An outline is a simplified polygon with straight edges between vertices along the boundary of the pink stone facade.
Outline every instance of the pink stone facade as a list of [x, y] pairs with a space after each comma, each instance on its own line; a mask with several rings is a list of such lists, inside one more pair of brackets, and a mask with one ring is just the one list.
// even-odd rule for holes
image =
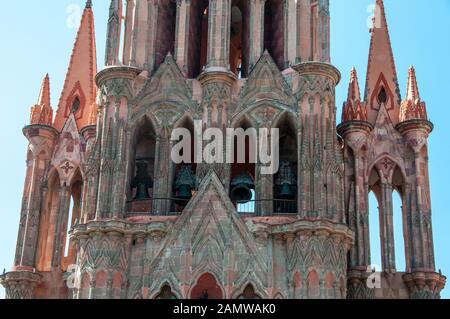
[[[362, 98], [355, 68], [351, 71], [347, 101], [343, 103], [342, 122], [337, 126], [335, 88], [342, 76], [330, 61], [330, 0], [253, 0], [177, 0], [111, 0], [106, 39], [106, 67], [97, 73], [93, 9], [91, 1], [87, 1], [55, 118], [50, 103], [50, 77], [44, 77], [37, 104], [31, 108], [30, 124], [22, 130], [29, 141], [26, 176], [14, 268], [0, 277], [8, 298], [113, 299], [219, 298], [234, 299], [279, 298], [305, 299], [438, 298], [447, 278], [436, 271], [432, 233], [427, 139], [433, 128], [420, 95], [414, 68], [410, 67], [406, 97], [400, 96], [383, 1], [378, 0], [371, 40], [365, 93]], [[277, 128], [280, 132], [280, 157], [283, 169], [273, 175], [262, 174], [262, 162], [176, 164], [171, 161], [172, 132], [179, 127], [193, 133], [195, 121], [201, 121], [203, 130], [210, 128]], [[379, 203], [382, 273], [371, 273], [368, 194], [373, 191]], [[394, 190], [401, 194], [407, 269], [396, 269], [392, 198]], [[251, 199], [244, 205], [235, 198], [235, 191], [251, 191]], [[247, 174], [253, 186], [235, 185], [241, 174]], [[381, 286], [373, 289], [368, 285], [373, 275], [380, 275]]]

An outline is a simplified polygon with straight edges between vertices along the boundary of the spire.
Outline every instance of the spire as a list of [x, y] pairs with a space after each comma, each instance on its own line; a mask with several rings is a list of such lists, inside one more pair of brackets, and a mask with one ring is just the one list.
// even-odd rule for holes
[[420, 100], [419, 92], [415, 72], [414, 66], [410, 66], [409, 70], [408, 79], [407, 91], [406, 96], [406, 100], [417, 101], [415, 100]]
[[80, 25], [74, 45], [58, 107], [55, 118], [54, 127], [59, 130], [62, 129], [70, 114], [74, 113], [77, 125], [80, 129], [90, 124], [91, 121], [90, 116], [95, 113], [92, 109], [98, 107], [95, 105], [97, 88], [95, 82], [95, 77], [97, 72], [96, 49], [94, 25], [94, 17], [92, 9], [92, 1], [88, 0], [82, 16]]
[[50, 97], [50, 83], [49, 76], [47, 73], [42, 82], [42, 83], [38, 99], [37, 104], [31, 108], [30, 125], [52, 125], [53, 109], [51, 108]]
[[373, 124], [376, 120], [378, 111], [383, 102], [392, 119], [398, 119], [398, 114], [399, 106], [401, 99], [399, 90], [396, 69], [391, 44], [383, 0], [376, 0], [375, 13], [371, 30], [371, 40], [368, 64], [365, 95], [364, 99], [368, 105], [368, 115], [369, 121]]
[[348, 93], [347, 101], [344, 103], [342, 115], [342, 122], [351, 121], [368, 121], [367, 115], [367, 111], [365, 103], [361, 101], [359, 84], [356, 69], [353, 67], [351, 71], [350, 78]]
[[407, 89], [405, 98], [401, 105], [400, 116], [399, 118], [400, 122], [416, 119], [427, 120], [426, 104], [423, 102], [421, 102], [416, 77], [415, 70], [412, 65], [409, 69]]
[[351, 71], [350, 78], [349, 88], [348, 93], [348, 98], [354, 100], [360, 100], [360, 91], [359, 84], [358, 80], [357, 73], [356, 69], [353, 67]]
[[50, 106], [50, 82], [48, 72], [42, 81], [42, 83], [38, 99], [37, 105], [45, 105]]
[[122, 1], [116, 0], [111, 0], [109, 11], [107, 34], [106, 50], [105, 55], [105, 65], [109, 66], [118, 64], [119, 62], [120, 39], [121, 31], [122, 7]]

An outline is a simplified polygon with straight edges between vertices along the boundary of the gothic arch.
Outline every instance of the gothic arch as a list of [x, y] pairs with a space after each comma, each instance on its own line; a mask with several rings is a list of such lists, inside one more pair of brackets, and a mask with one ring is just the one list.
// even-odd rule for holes
[[234, 122], [238, 119], [242, 118], [245, 115], [251, 114], [250, 117], [255, 117], [256, 110], [261, 109], [263, 112], [266, 108], [270, 108], [276, 111], [278, 115], [285, 112], [293, 112], [294, 108], [291, 104], [286, 104], [284, 101], [267, 98], [262, 98], [258, 99], [251, 100], [247, 103], [241, 107], [238, 106], [235, 112], [232, 117], [232, 122]]
[[[183, 129], [189, 131], [190, 140], [182, 142], [182, 149], [178, 148], [179, 143], [181, 143], [181, 138], [177, 141], [171, 140], [171, 145], [175, 146], [170, 150], [171, 154], [177, 148], [181, 162], [179, 163], [172, 161], [170, 162], [169, 175], [169, 188], [172, 200], [171, 203], [171, 211], [181, 213], [192, 198], [198, 186], [196, 154], [195, 137], [195, 125], [190, 116], [185, 115], [182, 121], [179, 121], [177, 125], [174, 129]], [[182, 138], [186, 139], [188, 138], [185, 133]]]
[[160, 289], [151, 299], [180, 299], [179, 295], [178, 295], [173, 291], [172, 286], [168, 283], [167, 282], [163, 284]]
[[241, 290], [241, 291], [239, 295], [232, 299], [254, 299], [254, 300], [258, 299], [262, 299], [261, 295], [260, 295], [256, 292], [253, 284], [249, 283]]
[[40, 224], [38, 240], [38, 249], [36, 258], [36, 268], [40, 271], [49, 271], [51, 267], [53, 252], [53, 242], [55, 234], [55, 224], [58, 208], [60, 196], [59, 190], [61, 186], [61, 184], [58, 171], [53, 167], [48, 174], [47, 185], [47, 189], [43, 201], [42, 212], [40, 218]]
[[209, 299], [225, 299], [226, 295], [222, 285], [215, 275], [209, 272], [206, 272], [196, 277], [197, 279], [192, 282], [196, 284], [193, 284], [189, 292], [190, 299], [201, 299], [206, 296], [204, 296], [204, 292], [207, 291], [209, 295]]
[[248, 280], [243, 284], [238, 287], [231, 295], [231, 299], [247, 299], [245, 298], [241, 298], [246, 292], [246, 290], [250, 287], [251, 287], [256, 298], [248, 298], [251, 299], [262, 299], [267, 297], [265, 290], [259, 284], [255, 284], [255, 281]]
[[62, 241], [64, 244], [64, 250], [61, 254], [62, 259], [61, 263], [64, 270], [71, 265], [76, 263], [76, 250], [73, 242], [70, 241], [70, 232], [73, 227], [80, 221], [81, 213], [82, 198], [83, 184], [83, 179], [80, 168], [77, 168], [70, 181], [70, 193], [69, 191], [70, 204], [68, 207], [69, 211], [67, 215], [67, 219], [63, 225], [65, 225], [64, 234]]
[[274, 121], [274, 128], [279, 128], [279, 139], [278, 143], [280, 167], [277, 173], [272, 176], [272, 186], [273, 190], [272, 197], [274, 199], [273, 206], [273, 213], [290, 214], [294, 214], [298, 212], [297, 206], [298, 194], [298, 169], [299, 155], [298, 151], [299, 147], [298, 142], [297, 126], [293, 115], [289, 112], [282, 112]]
[[[127, 182], [128, 196], [128, 201], [132, 201], [139, 198], [138, 189], [139, 187], [137, 179], [138, 169], [142, 169], [138, 172], [142, 174], [138, 178], [142, 178], [147, 187], [142, 186], [142, 195], [149, 199], [147, 196], [151, 197], [152, 193], [148, 191], [153, 188], [153, 183], [156, 172], [155, 162], [156, 160], [156, 152], [158, 131], [151, 116], [144, 115], [140, 119], [133, 127], [132, 130], [129, 153], [131, 158], [128, 169], [129, 171], [129, 179]], [[143, 197], [138, 199], [144, 199]]]
[[404, 180], [406, 181], [406, 176], [407, 176], [403, 165], [396, 159], [390, 155], [386, 153], [382, 153], [384, 154], [379, 155], [376, 159], [371, 161], [372, 162], [368, 165], [367, 174], [367, 178], [369, 178], [371, 173], [375, 167], [375, 169], [377, 169], [377, 173], [381, 174], [380, 173], [380, 171], [376, 168], [376, 166], [381, 164], [383, 160], [387, 159], [388, 160], [392, 162], [391, 165], [393, 166], [389, 168], [390, 172], [389, 179], [393, 178], [392, 177], [392, 174], [396, 166], [397, 167], [399, 168]]
[[[233, 138], [233, 149], [228, 149], [226, 154], [233, 154], [233, 156], [230, 173], [230, 197], [238, 209], [239, 210], [238, 206], [242, 206], [242, 209], [251, 200], [256, 200], [255, 189], [257, 177], [257, 171], [256, 171], [258, 155], [257, 142], [257, 127], [253, 126], [254, 124], [247, 115], [243, 115], [237, 121], [233, 121], [233, 129], [242, 129], [245, 133], [249, 133], [249, 135], [245, 135], [245, 141], [235, 136]], [[254, 207], [247, 206], [245, 210], [255, 210], [254, 203], [249, 203]], [[244, 196], [239, 196], [236, 194], [248, 194]], [[240, 202], [239, 198], [247, 198]], [[243, 149], [241, 144], [245, 144]], [[237, 189], [241, 189], [242, 191], [237, 191]], [[246, 184], [246, 186], [241, 185]]]

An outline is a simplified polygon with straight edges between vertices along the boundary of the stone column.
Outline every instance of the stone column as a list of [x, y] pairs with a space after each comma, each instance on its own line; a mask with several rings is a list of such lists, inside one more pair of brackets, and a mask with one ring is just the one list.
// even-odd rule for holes
[[230, 40], [231, 6], [231, 0], [210, 0], [209, 11], [208, 45], [207, 56], [207, 68], [222, 68], [225, 70], [229, 70], [229, 56]]
[[133, 30], [134, 26], [133, 22], [135, 18], [134, 14], [136, 13], [134, 12], [136, 5], [135, 0], [127, 0], [126, 9], [125, 27], [124, 36], [124, 43], [123, 60], [123, 64], [126, 65], [132, 65], [131, 51], [132, 41]]
[[311, 9], [310, 0], [298, 0], [297, 3], [297, 52], [296, 63], [298, 63], [312, 60], [312, 46], [311, 29]]
[[153, 198], [157, 198], [153, 203], [153, 213], [157, 215], [162, 215], [169, 212], [171, 203], [168, 199], [172, 197], [170, 185], [172, 184], [168, 181], [169, 176], [171, 176], [170, 171], [172, 164], [173, 163], [169, 160], [171, 155], [172, 143], [169, 128], [162, 129], [161, 135], [157, 137], [155, 160], [154, 175]]
[[392, 186], [388, 183], [382, 181], [381, 188], [381, 198], [382, 196], [380, 211], [381, 220], [382, 244], [383, 270], [387, 272], [396, 272], [395, 261], [394, 234], [393, 229], [393, 217], [392, 194]]
[[284, 38], [285, 48], [284, 50], [285, 54], [285, 61], [289, 64], [285, 66], [287, 67], [291, 64], [296, 64], [296, 56], [297, 50], [296, 39], [298, 38], [297, 33], [297, 18], [296, 9], [298, 0], [285, 0], [284, 6], [285, 16], [285, 40]]
[[120, 44], [121, 30], [122, 8], [122, 0], [111, 0], [109, 11], [106, 48], [105, 57], [105, 65], [109, 66], [119, 64], [119, 56]]
[[251, 70], [262, 55], [264, 48], [264, 20], [265, 4], [266, 0], [252, 0], [250, 3], [250, 43], [249, 47], [250, 49], [250, 53], [249, 70]]
[[174, 56], [178, 66], [182, 72], [186, 75], [188, 71], [188, 65], [189, 39], [189, 30], [190, 16], [191, 0], [177, 0], [176, 32], [175, 45], [175, 52]]

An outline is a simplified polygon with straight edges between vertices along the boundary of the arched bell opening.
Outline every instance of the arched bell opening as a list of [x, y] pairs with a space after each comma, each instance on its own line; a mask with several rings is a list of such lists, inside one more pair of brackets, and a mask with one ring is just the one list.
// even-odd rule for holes
[[249, 1], [245, 0], [233, 0], [232, 4], [231, 13], [230, 47], [230, 70], [239, 78], [246, 78], [248, 74], [249, 62], [249, 36], [250, 24]]
[[400, 169], [397, 165], [393, 172], [392, 181], [392, 185], [393, 189], [392, 194], [393, 218], [394, 242], [395, 246], [395, 260], [396, 270], [401, 271], [405, 271], [410, 268], [408, 262], [409, 258], [407, 258], [409, 248], [407, 238], [408, 238], [406, 214], [403, 203], [404, 189], [404, 178]]
[[186, 117], [175, 130], [180, 133], [179, 139], [173, 142], [176, 149], [177, 163], [174, 164], [173, 183], [173, 196], [174, 200], [172, 203], [172, 211], [181, 213], [197, 190], [198, 182], [196, 174], [197, 168], [197, 164], [195, 163], [194, 128], [194, 122], [188, 117]]
[[172, 0], [162, 0], [158, 2], [158, 19], [155, 46], [155, 68], [157, 68], [161, 65], [165, 58], [167, 54], [174, 55], [176, 24], [177, 6], [176, 1]]
[[223, 293], [222, 289], [214, 276], [210, 273], [206, 273], [199, 277], [196, 284], [191, 291], [191, 299], [206, 299], [204, 300], [211, 299], [223, 299]]
[[45, 195], [40, 218], [40, 226], [38, 240], [38, 247], [36, 259], [36, 269], [39, 271], [50, 271], [52, 264], [53, 246], [56, 229], [55, 230], [57, 214], [60, 200], [60, 191], [61, 185], [59, 176], [57, 171], [55, 168], [49, 175], [47, 186], [44, 190]]
[[377, 271], [381, 271], [382, 265], [382, 253], [383, 255], [381, 244], [382, 240], [383, 240], [381, 232], [381, 212], [380, 208], [381, 202], [381, 180], [379, 175], [376, 169], [373, 169], [369, 177], [369, 190], [368, 201], [369, 205], [368, 214], [368, 224], [367, 228], [368, 234], [367, 239], [369, 242], [370, 264], [371, 268]]
[[298, 172], [298, 155], [297, 136], [295, 126], [292, 119], [288, 115], [284, 115], [278, 125], [279, 133], [279, 160], [280, 166], [278, 171], [274, 176], [273, 184], [274, 206], [273, 211], [277, 214], [296, 214], [298, 203], [297, 204], [298, 192], [297, 180]]
[[256, 162], [258, 157], [257, 150], [257, 134], [256, 129], [252, 128], [250, 123], [245, 118], [241, 123], [235, 127], [235, 135], [233, 136], [232, 157], [230, 184], [230, 198], [236, 207], [238, 212], [251, 214], [255, 213], [256, 187]]
[[68, 209], [67, 220], [63, 222], [64, 236], [62, 240], [64, 250], [62, 254], [61, 253], [62, 259], [61, 265], [63, 270], [67, 270], [68, 267], [76, 263], [76, 248], [73, 242], [70, 238], [70, 233], [73, 227], [80, 221], [80, 217], [82, 200], [82, 196], [83, 182], [81, 174], [78, 169], [72, 180], [72, 183], [70, 187], [70, 200]]
[[176, 295], [172, 292], [172, 288], [167, 284], [161, 288], [161, 289], [159, 293], [155, 298], [156, 299], [160, 299], [173, 300], [178, 299]]
[[264, 49], [267, 50], [274, 60], [280, 70], [284, 70], [286, 66], [285, 59], [285, 1], [273, 0], [265, 0], [264, 15]]
[[255, 291], [254, 287], [252, 284], [248, 284], [243, 291], [242, 294], [237, 297], [237, 299], [256, 300], [261, 298]]
[[134, 141], [132, 149], [131, 174], [128, 196], [129, 210], [133, 213], [148, 213], [152, 211], [153, 185], [155, 172], [156, 146], [156, 137], [155, 130], [150, 120], [146, 117], [141, 120], [134, 134]]
[[188, 75], [189, 78], [196, 78], [202, 71], [207, 62], [208, 40], [209, 0], [198, 0], [196, 1], [191, 1], [189, 20], [189, 29]]

